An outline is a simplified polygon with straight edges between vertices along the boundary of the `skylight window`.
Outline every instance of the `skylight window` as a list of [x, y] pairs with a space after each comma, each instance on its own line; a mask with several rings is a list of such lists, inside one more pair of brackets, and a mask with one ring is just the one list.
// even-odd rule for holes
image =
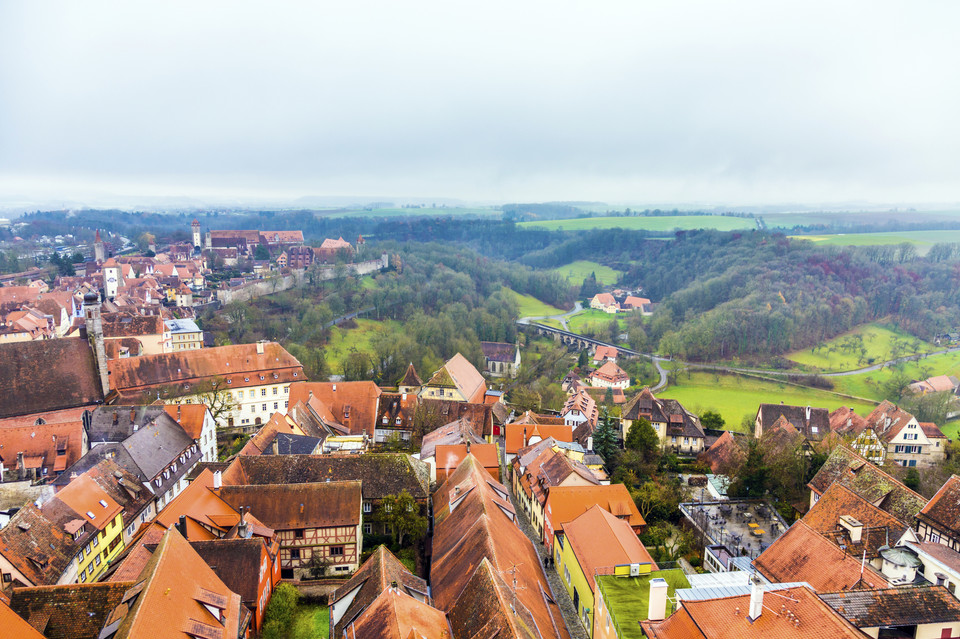
[[104, 500], [99, 500], [99, 503], [103, 508], [107, 508], [108, 505], [106, 501]]

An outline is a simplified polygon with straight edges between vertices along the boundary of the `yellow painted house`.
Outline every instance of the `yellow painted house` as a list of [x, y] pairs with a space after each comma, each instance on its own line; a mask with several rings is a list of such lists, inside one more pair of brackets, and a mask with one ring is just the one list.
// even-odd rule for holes
[[563, 531], [555, 534], [553, 552], [555, 566], [576, 608], [578, 617], [589, 635], [593, 634], [596, 585], [595, 576], [603, 575], [640, 576], [659, 569], [648, 552], [627, 522], [616, 517], [599, 506], [595, 505], [571, 522], [564, 524]]
[[72, 535], [75, 541], [83, 543], [74, 559], [77, 572], [76, 582], [89, 583], [97, 580], [107, 568], [112, 560], [124, 549], [122, 507], [115, 501], [92, 479], [85, 474], [72, 481], [57, 494], [58, 499], [65, 504], [76, 514], [77, 518], [68, 522], [65, 528], [67, 533]]

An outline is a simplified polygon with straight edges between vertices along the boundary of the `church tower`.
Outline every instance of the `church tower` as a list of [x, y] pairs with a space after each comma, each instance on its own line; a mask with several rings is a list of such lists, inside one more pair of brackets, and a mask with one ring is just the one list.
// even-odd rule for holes
[[115, 259], [111, 258], [102, 265], [102, 271], [104, 290], [106, 298], [111, 300], [117, 296], [118, 288], [122, 285], [121, 268]]
[[198, 220], [194, 219], [192, 222], [192, 243], [195, 249], [198, 249], [202, 247], [200, 224]]
[[89, 292], [84, 295], [83, 306], [87, 336], [94, 353], [103, 394], [106, 396], [110, 392], [109, 378], [102, 326], [101, 307], [98, 295], [94, 292]]
[[101, 238], [99, 230], [96, 230], [94, 245], [94, 259], [97, 264], [102, 264], [105, 260], [105, 246]]

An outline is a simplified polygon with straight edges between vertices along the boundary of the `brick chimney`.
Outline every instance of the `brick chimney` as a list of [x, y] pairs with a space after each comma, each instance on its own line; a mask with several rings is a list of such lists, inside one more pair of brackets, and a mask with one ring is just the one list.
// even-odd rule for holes
[[93, 350], [103, 394], [105, 396], [110, 392], [109, 376], [103, 335], [101, 315], [101, 307], [98, 295], [90, 291], [83, 297], [83, 307], [86, 325], [87, 337]]

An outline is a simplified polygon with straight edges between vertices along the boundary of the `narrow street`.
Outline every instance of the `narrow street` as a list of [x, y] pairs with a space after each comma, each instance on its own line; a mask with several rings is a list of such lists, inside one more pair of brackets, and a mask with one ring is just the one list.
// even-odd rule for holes
[[[588, 634], [579, 619], [570, 597], [567, 592], [560, 576], [552, 566], [545, 566], [544, 571], [554, 599], [557, 603], [561, 611], [568, 630], [572, 639], [588, 639]], [[517, 521], [523, 531], [533, 544], [540, 558], [542, 567], [544, 557], [548, 556], [550, 551], [541, 543], [528, 518], [521, 508], [508, 481], [505, 485], [509, 491], [517, 516]]]

